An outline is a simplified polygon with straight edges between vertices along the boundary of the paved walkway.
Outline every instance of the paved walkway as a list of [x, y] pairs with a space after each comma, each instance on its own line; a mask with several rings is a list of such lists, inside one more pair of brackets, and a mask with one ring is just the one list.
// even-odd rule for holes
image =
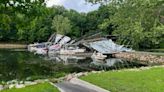
[[27, 45], [23, 44], [7, 44], [3, 43], [5, 44], [1, 43], [0, 44], [0, 48], [3, 49], [18, 49], [16, 48], [21, 49], [26, 49], [27, 47]]
[[164, 53], [162, 52], [149, 52], [139, 51], [134, 52], [137, 53], [146, 54], [159, 55], [164, 56]]
[[75, 84], [65, 81], [66, 82], [59, 83], [55, 85], [60, 89], [61, 89], [61, 92], [99, 92], [91, 89], [88, 89], [88, 88]]

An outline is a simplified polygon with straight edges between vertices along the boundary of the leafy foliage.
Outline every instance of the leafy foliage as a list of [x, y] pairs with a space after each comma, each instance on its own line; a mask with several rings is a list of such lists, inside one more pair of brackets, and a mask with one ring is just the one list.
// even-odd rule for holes
[[56, 30], [57, 33], [60, 34], [64, 35], [70, 32], [71, 28], [71, 24], [69, 19], [66, 17], [61, 16], [63, 15], [58, 15], [54, 17], [52, 23], [52, 29]]
[[60, 33], [61, 34], [65, 34], [73, 38], [77, 38], [83, 35], [88, 34], [92, 32], [102, 31], [107, 35], [115, 35], [120, 38], [116, 41], [120, 44], [126, 45], [136, 49], [158, 48], [161, 47], [164, 42], [164, 4], [164, 0], [85, 0], [94, 4], [99, 2], [101, 5], [99, 9], [88, 13], [80, 13], [74, 10], [68, 10], [61, 6], [46, 7], [44, 0], [1, 0], [0, 3], [0, 41], [16, 41], [28, 43], [35, 42], [39, 42], [46, 41], [50, 35], [54, 32]]
[[[109, 18], [105, 18], [103, 23], [100, 23], [99, 26], [102, 29], [107, 29], [107, 27], [112, 25], [113, 30], [112, 32], [113, 34], [118, 36], [119, 37], [118, 42], [119, 44], [128, 45], [136, 49], [151, 48], [158, 48], [161, 42], [162, 43], [163, 43], [163, 39], [164, 33], [163, 28], [164, 24], [163, 19], [164, 13], [163, 15], [164, 9], [164, 4], [163, 6], [164, 1], [160, 0], [110, 0], [106, 6], [106, 8], [108, 8], [111, 13], [108, 17]], [[104, 0], [89, 0], [89, 2], [95, 3], [93, 2], [97, 1], [95, 2], [100, 2]]]

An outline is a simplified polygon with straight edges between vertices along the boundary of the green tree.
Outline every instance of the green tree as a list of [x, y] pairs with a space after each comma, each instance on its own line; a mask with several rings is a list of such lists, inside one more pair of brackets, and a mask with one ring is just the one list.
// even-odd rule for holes
[[[104, 19], [104, 20], [99, 26], [102, 30], [107, 28], [108, 26], [112, 25], [113, 28], [114, 26], [113, 34], [118, 36], [119, 37], [118, 42], [119, 44], [130, 45], [134, 48], [136, 49], [151, 48], [155, 48], [159, 47], [159, 44], [163, 42], [163, 38], [164, 34], [162, 30], [163, 30], [163, 17], [164, 7], [163, 5], [164, 1], [162, 0], [110, 0], [106, 6], [112, 13], [112, 14], [108, 16], [109, 17]], [[103, 2], [105, 0], [87, 0], [90, 2], [95, 3], [99, 2]]]
[[[43, 0], [1, 0], [0, 3], [0, 18], [1, 16], [2, 20], [0, 20], [0, 40], [3, 41], [21, 41], [19, 40], [24, 41], [22, 40], [26, 41], [35, 39], [36, 38], [32, 37], [29, 31], [33, 30], [35, 26], [33, 21], [39, 16], [43, 16], [46, 15], [47, 11], [46, 9], [47, 9], [45, 5], [45, 1]], [[35, 32], [30, 32], [33, 33]]]
[[68, 34], [71, 30], [72, 26], [70, 20], [66, 17], [61, 16], [63, 15], [58, 15], [54, 17], [52, 23], [52, 29], [53, 29], [59, 34], [63, 34], [64, 35]]

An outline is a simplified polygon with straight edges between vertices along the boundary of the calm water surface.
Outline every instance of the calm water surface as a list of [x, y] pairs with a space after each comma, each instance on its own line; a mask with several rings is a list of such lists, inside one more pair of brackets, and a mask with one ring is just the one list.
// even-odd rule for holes
[[35, 55], [31, 53], [24, 51], [3, 50], [2, 50], [0, 50], [0, 82], [4, 81], [15, 80], [13, 79], [22, 80], [33, 80], [41, 78], [44, 78], [59, 77], [69, 73], [86, 71], [99, 70], [115, 70], [124, 68], [128, 68], [144, 66], [145, 65], [139, 64], [137, 61], [131, 62], [124, 60], [113, 58], [107, 59], [103, 61], [94, 60], [90, 58], [85, 57], [67, 56], [41, 56]]

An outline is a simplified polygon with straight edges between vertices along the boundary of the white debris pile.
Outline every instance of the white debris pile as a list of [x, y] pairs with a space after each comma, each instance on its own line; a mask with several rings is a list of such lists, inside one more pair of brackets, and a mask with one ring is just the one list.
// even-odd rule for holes
[[125, 51], [126, 52], [132, 51], [133, 50], [125, 47], [122, 46], [124, 45], [119, 45], [115, 43], [111, 40], [102, 40], [100, 41], [92, 42], [90, 43], [90, 47], [101, 53], [105, 54], [109, 54], [121, 52]]
[[28, 51], [33, 52], [36, 54], [40, 54], [44, 55], [48, 53], [50, 51], [55, 51], [60, 50], [63, 45], [66, 44], [71, 41], [71, 38], [70, 37], [58, 34], [54, 35], [54, 33], [49, 39], [47, 42], [40, 43], [36, 43], [28, 45]]

